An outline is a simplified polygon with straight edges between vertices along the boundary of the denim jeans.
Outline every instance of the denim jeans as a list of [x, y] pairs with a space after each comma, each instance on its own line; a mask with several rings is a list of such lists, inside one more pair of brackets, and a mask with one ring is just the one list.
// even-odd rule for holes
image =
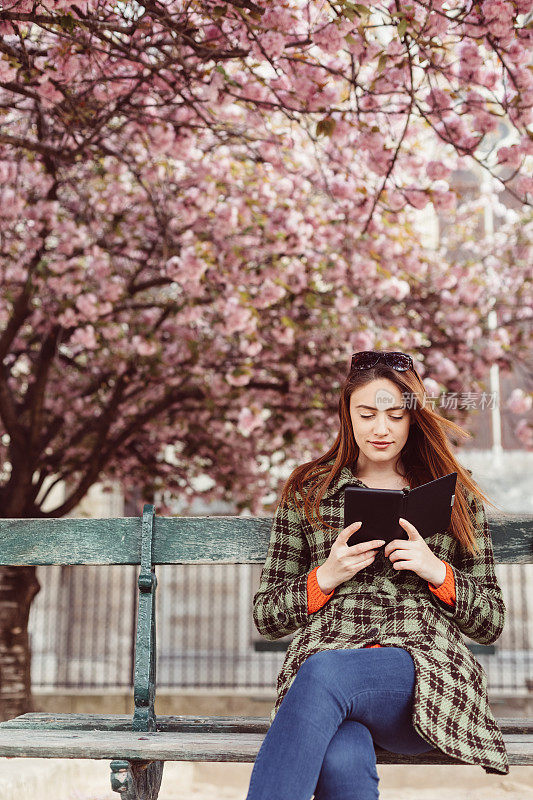
[[378, 800], [379, 794], [374, 743], [391, 752], [403, 754], [418, 754], [435, 748], [416, 732], [411, 723], [415, 670], [414, 663], [408, 651], [398, 647], [323, 650], [310, 656], [303, 662], [283, 699], [262, 743], [253, 768], [246, 800], [309, 800], [314, 796], [316, 800]]

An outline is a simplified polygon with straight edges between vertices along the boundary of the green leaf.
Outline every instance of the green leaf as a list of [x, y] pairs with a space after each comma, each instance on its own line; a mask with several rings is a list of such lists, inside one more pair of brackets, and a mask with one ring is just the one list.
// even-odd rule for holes
[[407, 27], [407, 19], [403, 18], [400, 22], [398, 26], [398, 34], [401, 39], [405, 34]]
[[281, 321], [285, 327], [296, 328], [297, 326], [296, 322], [288, 316], [285, 315], [281, 317]]
[[76, 26], [76, 23], [73, 17], [69, 14], [63, 14], [56, 17], [55, 18], [61, 28], [70, 33], [73, 31]]
[[353, 8], [349, 7], [340, 10], [340, 13], [351, 21], [354, 21], [355, 17], [358, 16]]
[[215, 69], [222, 74], [229, 85], [235, 86], [239, 88], [243, 88], [241, 84], [233, 79], [226, 71], [221, 65], [216, 65]]
[[319, 136], [323, 134], [327, 136], [331, 136], [336, 126], [336, 120], [330, 117], [325, 117], [317, 123], [316, 130], [316, 135]]
[[340, 0], [340, 4], [344, 7], [340, 9], [340, 13], [345, 16], [351, 20], [353, 20], [356, 15], [358, 17], [367, 16], [370, 14], [370, 10], [367, 6], [357, 3], [349, 2], [349, 0]]

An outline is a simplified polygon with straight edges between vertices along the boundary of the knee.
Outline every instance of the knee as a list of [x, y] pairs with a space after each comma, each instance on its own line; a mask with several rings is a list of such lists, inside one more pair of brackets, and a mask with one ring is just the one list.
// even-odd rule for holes
[[332, 650], [328, 651], [320, 651], [313, 654], [307, 658], [300, 667], [297, 674], [301, 679], [314, 681], [319, 684], [329, 686], [334, 678], [333, 672], [334, 672], [335, 651]]
[[301, 664], [287, 693], [286, 698], [290, 697], [292, 702], [315, 708], [322, 705], [334, 685], [331, 674], [328, 668], [328, 659], [322, 658], [326, 652], [319, 652], [310, 656]]
[[375, 750], [371, 733], [363, 724], [354, 720], [345, 719], [331, 740], [325, 753], [315, 793], [317, 800], [324, 798], [378, 797], [377, 790], [379, 778], [376, 767]]
[[359, 771], [364, 764], [372, 765], [375, 761], [375, 751], [372, 736], [368, 728], [360, 722], [348, 719], [343, 721], [336, 734], [331, 740], [324, 757], [323, 764], [324, 773], [337, 777], [346, 773], [353, 775], [355, 765], [355, 772]]

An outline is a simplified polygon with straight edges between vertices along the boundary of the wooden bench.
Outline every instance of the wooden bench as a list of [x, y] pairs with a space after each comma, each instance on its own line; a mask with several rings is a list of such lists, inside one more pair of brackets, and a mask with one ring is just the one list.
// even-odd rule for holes
[[[156, 679], [155, 564], [261, 563], [265, 561], [272, 522], [272, 518], [230, 517], [155, 517], [153, 505], [144, 505], [142, 518], [98, 519], [0, 519], [0, 564], [11, 565], [140, 564], [138, 583], [138, 620], [135, 645], [134, 716], [120, 715], [27, 713], [0, 724], [0, 756], [19, 757], [111, 759], [111, 787], [128, 800], [155, 800], [158, 795], [165, 761], [253, 762], [269, 725], [267, 717], [207, 716], [155, 716], [154, 709]], [[502, 519], [490, 519], [497, 563], [533, 563], [532, 516], [511, 515]], [[499, 718], [511, 765], [533, 765], [533, 719]], [[383, 764], [463, 764], [437, 750], [415, 756], [393, 754], [376, 746], [377, 762]]]

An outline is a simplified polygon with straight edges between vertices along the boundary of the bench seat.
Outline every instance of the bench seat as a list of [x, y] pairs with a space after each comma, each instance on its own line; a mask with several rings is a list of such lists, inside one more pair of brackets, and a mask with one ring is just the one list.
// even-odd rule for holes
[[[254, 762], [269, 725], [267, 717], [171, 715], [158, 715], [156, 732], [131, 731], [131, 715], [28, 713], [0, 724], [0, 756], [21, 757], [108, 759], [179, 761], [213, 761]], [[511, 765], [533, 765], [533, 721], [519, 718], [501, 718], [497, 720], [502, 730]], [[392, 753], [375, 746], [377, 762], [383, 764], [421, 764], [432, 765], [462, 763], [437, 750], [413, 756]]]

